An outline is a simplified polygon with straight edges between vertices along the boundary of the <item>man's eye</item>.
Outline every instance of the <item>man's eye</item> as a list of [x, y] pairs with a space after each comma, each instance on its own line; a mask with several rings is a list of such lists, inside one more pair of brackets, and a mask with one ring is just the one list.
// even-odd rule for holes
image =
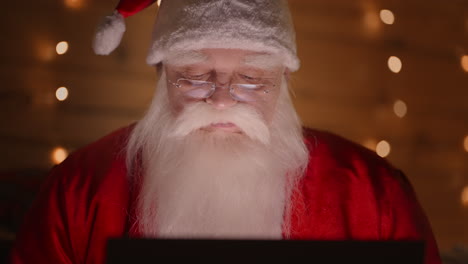
[[191, 75], [191, 77], [198, 78], [200, 78], [204, 76], [206, 74], [200, 74], [198, 75]]
[[249, 81], [257, 81], [258, 79], [258, 78], [246, 75], [241, 75], [242, 78]]
[[191, 74], [190, 75], [186, 75], [185, 78], [190, 79], [196, 80], [200, 80], [204, 79], [207, 75], [208, 74], [194, 74], [196, 75]]

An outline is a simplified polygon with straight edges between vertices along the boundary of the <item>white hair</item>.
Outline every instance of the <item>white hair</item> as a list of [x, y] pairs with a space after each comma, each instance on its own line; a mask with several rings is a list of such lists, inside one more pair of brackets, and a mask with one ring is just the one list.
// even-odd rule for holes
[[195, 64], [207, 61], [208, 59], [207, 55], [200, 51], [196, 51], [192, 50], [187, 51], [181, 50], [182, 51], [177, 51], [169, 52], [166, 59], [165, 58], [165, 63], [175, 66], [183, 66], [188, 65]]
[[[166, 64], [179, 67], [184, 66], [200, 63], [206, 62], [209, 58], [203, 51], [199, 50], [177, 50], [175, 51], [169, 52], [165, 61]], [[277, 67], [282, 65], [282, 58], [279, 54], [271, 53], [256, 53], [245, 56], [243, 63], [245, 65], [264, 70], [270, 70]]]
[[[140, 185], [136, 208], [137, 218], [134, 228], [147, 237], [206, 238], [266, 238], [279, 239], [290, 234], [291, 196], [293, 189], [303, 174], [308, 162], [308, 151], [304, 142], [300, 122], [291, 102], [287, 87], [287, 83], [284, 79], [271, 124], [267, 125], [256, 112], [247, 106], [237, 104], [235, 108], [220, 114], [203, 102], [188, 106], [182, 115], [175, 117], [169, 109], [165, 73], [163, 72], [159, 81], [157, 92], [147, 113], [141, 121], [137, 123], [130, 136], [127, 148], [127, 168], [132, 181]], [[227, 119], [231, 122], [238, 116], [235, 122], [244, 134], [218, 132], [208, 133], [197, 129], [210, 123]], [[134, 173], [140, 169], [141, 174]]]
[[260, 116], [256, 111], [238, 104], [226, 109], [222, 111], [214, 111], [211, 106], [203, 102], [199, 102], [187, 106], [181, 116], [174, 121], [173, 130], [170, 136], [182, 138], [187, 136], [192, 132], [207, 126], [213, 123], [224, 123], [231, 122], [241, 128], [242, 132], [251, 138], [264, 144], [268, 144], [270, 140], [270, 132], [268, 127], [262, 120]]
[[265, 70], [268, 70], [276, 67], [280, 65], [282, 65], [280, 56], [276, 54], [264, 53], [266, 54], [255, 54], [247, 55], [244, 60], [244, 64], [246, 65]]

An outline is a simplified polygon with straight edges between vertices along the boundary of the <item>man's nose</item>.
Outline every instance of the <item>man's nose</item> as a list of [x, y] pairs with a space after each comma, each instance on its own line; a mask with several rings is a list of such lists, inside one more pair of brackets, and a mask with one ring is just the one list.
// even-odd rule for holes
[[222, 86], [217, 86], [214, 92], [211, 97], [207, 98], [206, 101], [209, 105], [210, 104], [217, 109], [225, 109], [233, 106], [238, 102], [232, 98], [230, 94], [229, 85], [224, 85]]

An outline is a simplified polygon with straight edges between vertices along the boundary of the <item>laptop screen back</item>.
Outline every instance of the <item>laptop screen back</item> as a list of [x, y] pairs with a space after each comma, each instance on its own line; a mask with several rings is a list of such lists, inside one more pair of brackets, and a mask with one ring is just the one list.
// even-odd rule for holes
[[424, 256], [424, 246], [423, 242], [399, 241], [317, 241], [293, 240], [174, 240], [152, 239], [113, 239], [108, 242], [107, 264], [133, 263], [137, 264], [150, 263], [178, 263], [182, 262], [225, 263], [265, 263], [271, 261], [289, 263], [326, 263], [333, 264], [337, 263], [384, 264], [410, 264], [423, 264]]

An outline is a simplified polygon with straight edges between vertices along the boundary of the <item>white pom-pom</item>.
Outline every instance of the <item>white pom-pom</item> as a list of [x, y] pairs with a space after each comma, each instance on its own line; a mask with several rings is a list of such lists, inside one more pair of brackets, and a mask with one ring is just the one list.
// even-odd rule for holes
[[123, 16], [119, 12], [115, 11], [112, 16], [106, 16], [103, 22], [98, 26], [93, 43], [93, 48], [95, 53], [99, 55], [107, 55], [109, 54], [118, 47], [125, 31], [125, 22]]

